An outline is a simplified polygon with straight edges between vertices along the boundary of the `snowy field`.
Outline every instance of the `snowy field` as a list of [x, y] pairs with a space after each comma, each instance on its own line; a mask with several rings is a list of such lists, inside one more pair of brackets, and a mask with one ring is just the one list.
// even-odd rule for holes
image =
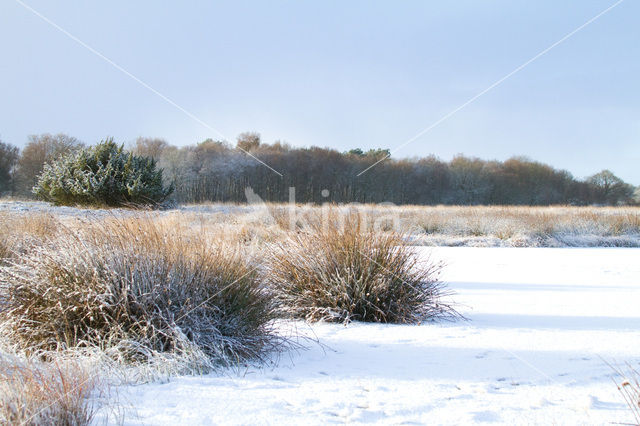
[[297, 325], [300, 330], [317, 337], [322, 345], [307, 342], [308, 349], [281, 355], [277, 366], [211, 376], [174, 378], [167, 382], [117, 388], [120, 403], [126, 407], [125, 424], [160, 425], [193, 424], [326, 424], [330, 423], [435, 424], [603, 424], [632, 421], [612, 380], [612, 370], [606, 363], [640, 362], [640, 249], [480, 248], [452, 248], [421, 248], [421, 253], [448, 262], [442, 277], [456, 292], [455, 300], [469, 321], [414, 326], [361, 324], [339, 325], [333, 324]]

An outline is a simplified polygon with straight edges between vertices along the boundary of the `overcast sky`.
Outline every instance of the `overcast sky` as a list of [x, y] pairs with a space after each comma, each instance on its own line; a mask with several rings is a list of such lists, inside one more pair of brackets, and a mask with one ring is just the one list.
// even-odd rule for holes
[[[610, 6], [615, 0], [537, 1], [271, 1], [110, 1], [106, 2], [23, 0], [26, 4], [193, 115], [197, 120], [133, 79], [14, 0], [0, 2], [0, 139], [23, 147], [29, 134], [65, 132], [91, 144], [109, 135], [124, 143], [141, 136], [161, 137], [176, 145], [194, 144], [209, 137], [233, 141], [240, 131], [260, 131], [264, 141], [284, 140], [294, 146], [325, 146], [340, 149], [396, 148]], [[447, 160], [457, 153], [500, 161], [518, 154], [571, 171], [578, 179], [607, 168], [634, 185], [640, 185], [640, 1], [626, 0], [414, 141], [393, 152], [393, 158], [434, 155]]]

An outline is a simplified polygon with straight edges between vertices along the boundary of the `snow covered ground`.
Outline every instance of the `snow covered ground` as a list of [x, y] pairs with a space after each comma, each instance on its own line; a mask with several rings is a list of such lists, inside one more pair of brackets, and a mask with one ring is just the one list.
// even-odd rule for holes
[[456, 291], [455, 300], [469, 321], [418, 325], [335, 324], [297, 325], [308, 334], [314, 333], [323, 345], [308, 343], [309, 349], [283, 355], [277, 366], [218, 375], [174, 378], [167, 383], [156, 383], [118, 388], [119, 402], [126, 407], [125, 424], [325, 424], [329, 423], [442, 424], [494, 423], [499, 424], [602, 424], [632, 421], [612, 381], [612, 370], [606, 363], [640, 362], [640, 249], [460, 248], [421, 248], [421, 253], [448, 262], [442, 278]]

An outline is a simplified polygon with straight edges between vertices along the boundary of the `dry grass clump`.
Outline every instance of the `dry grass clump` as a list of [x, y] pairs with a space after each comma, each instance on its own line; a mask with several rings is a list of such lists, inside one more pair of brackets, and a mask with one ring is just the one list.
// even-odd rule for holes
[[270, 322], [275, 316], [274, 306], [262, 283], [257, 271], [236, 248], [179, 227], [170, 227], [160, 222], [142, 218], [112, 220], [71, 230], [24, 255], [16, 263], [0, 267], [0, 321], [9, 339], [25, 351], [59, 351], [82, 348], [98, 349], [127, 362], [149, 362], [158, 354], [171, 354], [189, 361], [191, 368], [208, 369], [220, 364], [228, 365], [239, 360], [258, 358], [275, 345], [277, 339], [272, 333]]
[[616, 383], [618, 389], [627, 405], [632, 413], [635, 424], [640, 425], [640, 372], [631, 366], [627, 364], [627, 371], [625, 372], [618, 368], [612, 367], [613, 369], [622, 379], [621, 383]]
[[95, 408], [90, 399], [96, 385], [96, 380], [87, 370], [77, 363], [46, 363], [48, 364], [22, 360], [14, 357], [0, 356], [0, 425], [19, 425], [23, 426], [52, 424], [67, 426], [77, 426], [90, 424], [96, 412]]
[[9, 259], [14, 257], [19, 256], [29, 250], [33, 246], [41, 243], [48, 238], [56, 234], [60, 228], [60, 223], [54, 216], [47, 214], [26, 214], [20, 215], [12, 213], [0, 212], [0, 264]]
[[365, 225], [364, 215], [357, 213], [342, 215], [334, 213], [325, 218], [310, 223], [309, 228], [299, 232], [286, 241], [279, 243], [273, 253], [268, 271], [282, 311], [292, 317], [315, 321], [319, 320], [345, 322], [356, 320], [360, 321], [394, 323], [414, 323], [427, 319], [456, 315], [452, 308], [442, 301], [443, 287], [437, 278], [441, 265], [437, 264], [419, 265], [412, 249], [398, 233], [376, 231]]
[[613, 235], [620, 235], [633, 233], [640, 234], [640, 213], [627, 213], [614, 217], [610, 219], [608, 224], [609, 232]]
[[[391, 230], [408, 234], [416, 245], [529, 246], [640, 246], [640, 210], [636, 207], [584, 207], [562, 206], [537, 207], [521, 206], [396, 206], [367, 204], [356, 208], [376, 223], [379, 230]], [[269, 213], [280, 228], [292, 231], [308, 228], [313, 216], [320, 214], [325, 207], [315, 206], [269, 204]]]
[[640, 210], [636, 207], [583, 207], [561, 206], [539, 207], [507, 206], [409, 206], [387, 207], [365, 206], [366, 211], [374, 216], [382, 214], [399, 216], [400, 230], [411, 234], [415, 244], [438, 245], [471, 245], [530, 246], [640, 246]]

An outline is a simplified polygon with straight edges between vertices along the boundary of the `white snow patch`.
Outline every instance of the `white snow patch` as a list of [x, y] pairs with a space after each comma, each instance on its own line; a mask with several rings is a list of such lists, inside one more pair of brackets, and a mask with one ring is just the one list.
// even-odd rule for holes
[[323, 345], [311, 344], [308, 350], [294, 352], [282, 358], [277, 368], [250, 368], [240, 374], [174, 378], [169, 382], [119, 388], [119, 399], [127, 408], [124, 424], [166, 425], [183, 424], [326, 424], [330, 423], [431, 424], [602, 424], [632, 420], [611, 379], [612, 372], [607, 362], [640, 362], [640, 249], [460, 248], [421, 248], [423, 255], [448, 262], [442, 278], [457, 292], [454, 298], [469, 321], [415, 325], [348, 324], [317, 324], [309, 327]]

